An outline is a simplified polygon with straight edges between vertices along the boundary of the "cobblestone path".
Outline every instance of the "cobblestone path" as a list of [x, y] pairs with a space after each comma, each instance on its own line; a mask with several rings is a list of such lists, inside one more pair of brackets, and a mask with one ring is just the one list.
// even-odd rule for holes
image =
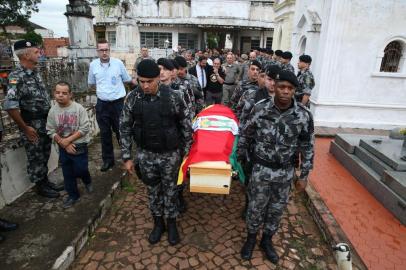
[[274, 243], [278, 252], [281, 256], [279, 263], [275, 266], [264, 258], [263, 254], [257, 245], [251, 261], [244, 261], [240, 259], [239, 253], [246, 235], [245, 224], [240, 215], [244, 200], [243, 190], [240, 184], [234, 181], [232, 186], [230, 195], [216, 195], [184, 192], [188, 205], [188, 211], [177, 219], [182, 242], [174, 247], [168, 245], [166, 233], [159, 244], [150, 245], [147, 240], [148, 235], [153, 226], [147, 205], [146, 191], [143, 185], [137, 182], [134, 187], [130, 186], [123, 190], [93, 237], [73, 265], [73, 269], [190, 269], [309, 269], [313, 270], [322, 269], [336, 269], [335, 261], [329, 247], [323, 240], [317, 228], [305, 206], [303, 196], [293, 193], [287, 209], [283, 217], [279, 231], [274, 237]]

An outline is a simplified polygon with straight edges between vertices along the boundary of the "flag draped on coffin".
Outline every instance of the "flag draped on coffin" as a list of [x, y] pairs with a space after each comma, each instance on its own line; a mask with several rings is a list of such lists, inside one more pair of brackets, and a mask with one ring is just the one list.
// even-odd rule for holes
[[193, 143], [188, 156], [183, 162], [180, 168], [178, 178], [178, 184], [184, 183], [182, 182], [186, 180], [186, 175], [189, 165], [200, 162], [207, 161], [224, 161], [231, 164], [234, 170], [238, 171], [240, 181], [244, 182], [245, 178], [241, 166], [236, 160], [236, 149], [238, 138], [238, 120], [230, 108], [222, 105], [212, 105], [200, 112], [196, 117], [193, 123], [193, 127], [194, 131], [193, 136]]

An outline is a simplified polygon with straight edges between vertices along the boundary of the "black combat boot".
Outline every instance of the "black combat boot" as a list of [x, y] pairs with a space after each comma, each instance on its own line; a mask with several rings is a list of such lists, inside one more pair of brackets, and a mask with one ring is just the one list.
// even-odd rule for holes
[[270, 234], [264, 233], [261, 240], [260, 245], [260, 246], [263, 250], [264, 251], [267, 258], [270, 261], [274, 264], [277, 264], [279, 260], [279, 257], [274, 248], [272, 242], [272, 236], [274, 235]]
[[49, 181], [47, 177], [43, 182], [50, 188], [55, 191], [62, 191], [64, 190], [64, 186], [65, 185], [61, 184], [58, 185], [54, 183]]
[[154, 216], [154, 226], [149, 236], [148, 240], [150, 243], [151, 244], [155, 244], [159, 242], [163, 233], [165, 232], [165, 227], [164, 220], [162, 216]]
[[251, 259], [254, 248], [255, 248], [256, 240], [257, 233], [248, 233], [247, 239], [243, 246], [241, 250], [241, 258], [245, 260], [249, 260]]
[[187, 205], [185, 200], [183, 196], [183, 188], [181, 188], [178, 192], [178, 209], [180, 213], [185, 213], [187, 209]]
[[6, 220], [2, 219], [0, 219], [0, 231], [12, 231], [17, 229], [18, 228], [18, 224], [10, 222]]
[[47, 182], [42, 181], [36, 183], [36, 191], [38, 195], [49, 198], [57, 198], [60, 196], [59, 192], [56, 191], [50, 188], [46, 183]]
[[169, 218], [167, 219], [168, 235], [168, 240], [169, 244], [173, 246], [179, 243], [180, 241], [179, 233], [178, 232], [176, 222], [176, 218]]

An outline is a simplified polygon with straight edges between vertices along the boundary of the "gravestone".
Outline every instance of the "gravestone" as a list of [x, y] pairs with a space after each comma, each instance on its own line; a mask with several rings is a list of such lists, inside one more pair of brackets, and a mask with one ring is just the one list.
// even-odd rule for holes
[[400, 139], [393, 139], [387, 136], [362, 135], [352, 134], [338, 134], [330, 146], [330, 151], [343, 166], [347, 168], [356, 179], [386, 208], [403, 224], [406, 225], [406, 145], [402, 137], [396, 137]]

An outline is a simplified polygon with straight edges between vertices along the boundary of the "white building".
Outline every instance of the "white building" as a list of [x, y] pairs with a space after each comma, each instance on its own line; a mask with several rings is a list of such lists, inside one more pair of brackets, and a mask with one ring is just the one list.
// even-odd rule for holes
[[311, 67], [316, 79], [316, 85], [311, 97], [311, 108], [314, 114], [315, 124], [319, 126], [341, 127], [380, 128], [389, 129], [395, 126], [406, 126], [406, 1], [402, 0], [383, 1], [379, 0], [360, 1], [342, 0], [297, 0], [293, 24], [292, 51], [296, 57], [292, 62], [296, 64], [298, 55], [305, 53], [311, 55], [313, 59]]
[[279, 49], [284, 51], [288, 50], [289, 52], [291, 49], [291, 44], [293, 24], [295, 11], [295, 0], [276, 0], [274, 4], [275, 19], [274, 24], [275, 24], [273, 40], [273, 46], [274, 50]]
[[94, 5], [92, 13], [95, 17], [96, 39], [106, 38], [111, 43], [113, 54], [133, 64], [142, 46], [146, 46], [151, 49], [152, 53], [160, 54], [164, 49], [165, 40], [169, 40], [169, 54], [171, 49], [176, 50], [177, 46], [188, 49], [202, 49], [206, 47], [207, 37], [213, 35], [218, 37], [219, 47], [224, 47], [227, 34], [232, 42], [233, 50], [244, 52], [256, 47], [272, 47], [274, 13], [273, 8], [273, 1], [258, 0], [254, 1], [246, 0], [225, 0], [221, 1], [213, 0], [163, 0], [159, 1], [151, 0], [141, 0], [137, 1], [120, 1], [120, 5], [116, 8], [107, 10]]

